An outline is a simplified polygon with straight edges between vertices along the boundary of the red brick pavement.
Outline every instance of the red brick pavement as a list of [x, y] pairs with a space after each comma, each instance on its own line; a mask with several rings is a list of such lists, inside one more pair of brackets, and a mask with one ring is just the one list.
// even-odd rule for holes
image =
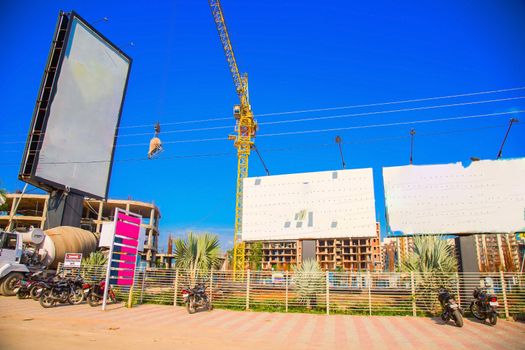
[[61, 306], [45, 310], [36, 302], [14, 298], [0, 297], [0, 349], [25, 349], [37, 346], [41, 349], [63, 349], [69, 346], [80, 346], [84, 348], [99, 348], [126, 349], [154, 347], [181, 346], [185, 349], [321, 349], [433, 349], [437, 350], [454, 349], [503, 349], [508, 350], [525, 349], [525, 323], [500, 320], [495, 327], [467, 319], [463, 328], [457, 328], [451, 324], [443, 324], [439, 319], [385, 316], [356, 316], [243, 312], [223, 310], [216, 310], [189, 315], [184, 308], [158, 305], [144, 305], [129, 309], [114, 304], [105, 312], [87, 305]]

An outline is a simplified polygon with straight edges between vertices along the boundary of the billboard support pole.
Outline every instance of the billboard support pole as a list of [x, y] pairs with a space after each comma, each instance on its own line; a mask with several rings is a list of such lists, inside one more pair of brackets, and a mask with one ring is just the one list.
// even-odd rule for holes
[[50, 193], [50, 197], [48, 202], [47, 219], [46, 218], [47, 228], [52, 228], [60, 226], [69, 226], [80, 227], [81, 220], [82, 216], [84, 196], [75, 193], [59, 190], [55, 190]]

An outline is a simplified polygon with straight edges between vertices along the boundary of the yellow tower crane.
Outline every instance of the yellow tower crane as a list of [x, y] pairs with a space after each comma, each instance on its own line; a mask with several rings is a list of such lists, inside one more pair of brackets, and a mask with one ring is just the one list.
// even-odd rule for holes
[[236, 90], [241, 105], [235, 105], [233, 111], [236, 122], [235, 134], [229, 135], [229, 139], [234, 141], [234, 146], [237, 150], [238, 165], [237, 174], [235, 215], [234, 238], [233, 266], [234, 276], [245, 269], [245, 246], [241, 239], [243, 200], [243, 179], [248, 176], [248, 169], [249, 157], [251, 149], [254, 145], [254, 140], [257, 129], [257, 124], [254, 119], [249, 100], [248, 83], [248, 77], [246, 73], [242, 74], [239, 71], [232, 46], [230, 40], [221, 5], [219, 0], [208, 0], [209, 4], [226, 57]]

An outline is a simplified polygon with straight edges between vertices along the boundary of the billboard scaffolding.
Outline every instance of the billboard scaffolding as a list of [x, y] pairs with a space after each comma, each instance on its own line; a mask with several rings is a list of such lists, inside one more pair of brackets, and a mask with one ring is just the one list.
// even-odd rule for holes
[[19, 174], [20, 179], [48, 191], [60, 190], [95, 198], [103, 198], [107, 197], [115, 144], [132, 59], [125, 54], [74, 12], [68, 13], [60, 12], [55, 33], [38, 96]]

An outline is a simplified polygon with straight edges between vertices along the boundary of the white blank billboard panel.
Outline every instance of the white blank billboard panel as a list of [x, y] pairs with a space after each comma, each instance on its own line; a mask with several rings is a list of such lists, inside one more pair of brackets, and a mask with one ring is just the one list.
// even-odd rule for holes
[[130, 60], [117, 51], [77, 18], [72, 16], [71, 30], [65, 48], [66, 49], [57, 81], [55, 93], [50, 106], [45, 133], [35, 173], [36, 177], [100, 197], [106, 197], [107, 185], [110, 172], [116, 129], [119, 120], [121, 106], [124, 96], [130, 64]]
[[250, 178], [243, 179], [243, 212], [242, 239], [246, 241], [261, 240], [276, 240], [318, 238], [357, 237], [372, 237], [376, 235], [376, 223], [373, 178], [372, 168], [362, 169], [306, 173]]
[[388, 167], [383, 169], [383, 173], [388, 224], [392, 233], [407, 234], [507, 233], [525, 230], [525, 158], [521, 159], [475, 161], [465, 168], [461, 163], [437, 165]]

